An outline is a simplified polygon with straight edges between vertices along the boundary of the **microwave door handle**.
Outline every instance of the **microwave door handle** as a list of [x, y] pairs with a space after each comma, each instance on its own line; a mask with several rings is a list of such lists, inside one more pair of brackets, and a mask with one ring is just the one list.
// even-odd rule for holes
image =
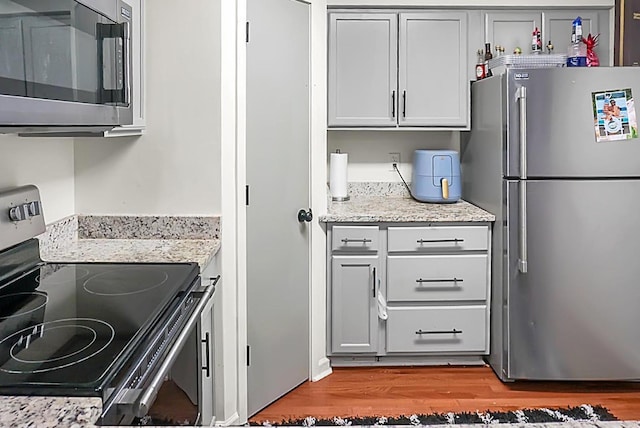
[[[97, 24], [97, 35], [96, 35], [98, 47], [97, 51], [99, 64], [98, 76], [100, 99], [101, 104], [122, 104], [129, 105], [131, 98], [131, 32], [129, 22], [124, 22], [119, 24]], [[113, 53], [116, 59], [111, 61], [121, 61], [120, 68], [114, 62], [110, 68], [116, 76], [115, 86], [121, 82], [121, 89], [107, 89], [105, 86], [104, 71], [105, 73], [105, 54], [104, 43], [105, 39], [115, 39], [116, 43], [113, 48]]]
[[122, 92], [123, 90], [122, 98], [125, 105], [129, 105], [131, 101], [131, 78], [132, 80], [131, 69], [132, 54], [131, 45], [131, 28], [129, 22], [122, 23], [123, 29], [122, 37], [123, 41], [122, 59], [123, 67], [123, 81]]

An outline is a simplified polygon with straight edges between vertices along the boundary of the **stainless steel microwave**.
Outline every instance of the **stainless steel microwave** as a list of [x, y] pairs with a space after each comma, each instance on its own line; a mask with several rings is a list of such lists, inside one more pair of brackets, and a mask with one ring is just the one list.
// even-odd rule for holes
[[121, 0], [0, 0], [0, 133], [44, 133], [99, 132], [123, 125], [132, 124], [133, 116], [131, 100], [131, 36], [132, 8]]

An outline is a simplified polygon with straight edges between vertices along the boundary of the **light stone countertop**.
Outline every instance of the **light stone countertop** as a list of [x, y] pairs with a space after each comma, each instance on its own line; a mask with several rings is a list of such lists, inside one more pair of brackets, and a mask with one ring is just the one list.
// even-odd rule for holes
[[49, 262], [143, 262], [162, 263], [197, 262], [203, 270], [220, 249], [220, 239], [187, 239], [183, 240], [177, 239], [79, 239], [57, 248], [41, 248], [41, 255], [42, 259]]
[[40, 428], [67, 427], [71, 428], [82, 427], [92, 427], [99, 417], [102, 411], [102, 403], [100, 397], [79, 397], [75, 398], [61, 397], [4, 396], [0, 396], [0, 427], [36, 427]]
[[330, 202], [327, 214], [320, 216], [319, 220], [326, 223], [337, 222], [491, 222], [496, 220], [494, 215], [471, 204], [462, 200], [452, 204], [439, 204], [419, 202], [413, 199], [399, 196], [357, 196], [346, 202]]

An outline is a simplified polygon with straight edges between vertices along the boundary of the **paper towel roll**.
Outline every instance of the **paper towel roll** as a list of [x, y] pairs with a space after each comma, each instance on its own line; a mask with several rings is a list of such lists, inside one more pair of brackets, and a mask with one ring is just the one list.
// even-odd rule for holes
[[330, 189], [333, 200], [344, 200], [348, 197], [347, 182], [347, 173], [348, 153], [330, 153]]

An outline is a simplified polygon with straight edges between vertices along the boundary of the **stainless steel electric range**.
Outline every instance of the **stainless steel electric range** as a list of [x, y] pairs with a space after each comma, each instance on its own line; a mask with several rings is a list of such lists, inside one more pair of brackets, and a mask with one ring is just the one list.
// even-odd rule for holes
[[[0, 395], [88, 396], [102, 397], [103, 411], [99, 423], [106, 425], [129, 424], [136, 417], [142, 417], [147, 413], [172, 365], [197, 329], [202, 309], [215, 290], [215, 281], [203, 290], [197, 263], [47, 263], [40, 260], [38, 240], [33, 238], [45, 230], [39, 191], [34, 185], [0, 192]], [[194, 352], [198, 360], [192, 362], [197, 380], [202, 366], [200, 352]], [[195, 386], [197, 396], [202, 397], [200, 383]]]

